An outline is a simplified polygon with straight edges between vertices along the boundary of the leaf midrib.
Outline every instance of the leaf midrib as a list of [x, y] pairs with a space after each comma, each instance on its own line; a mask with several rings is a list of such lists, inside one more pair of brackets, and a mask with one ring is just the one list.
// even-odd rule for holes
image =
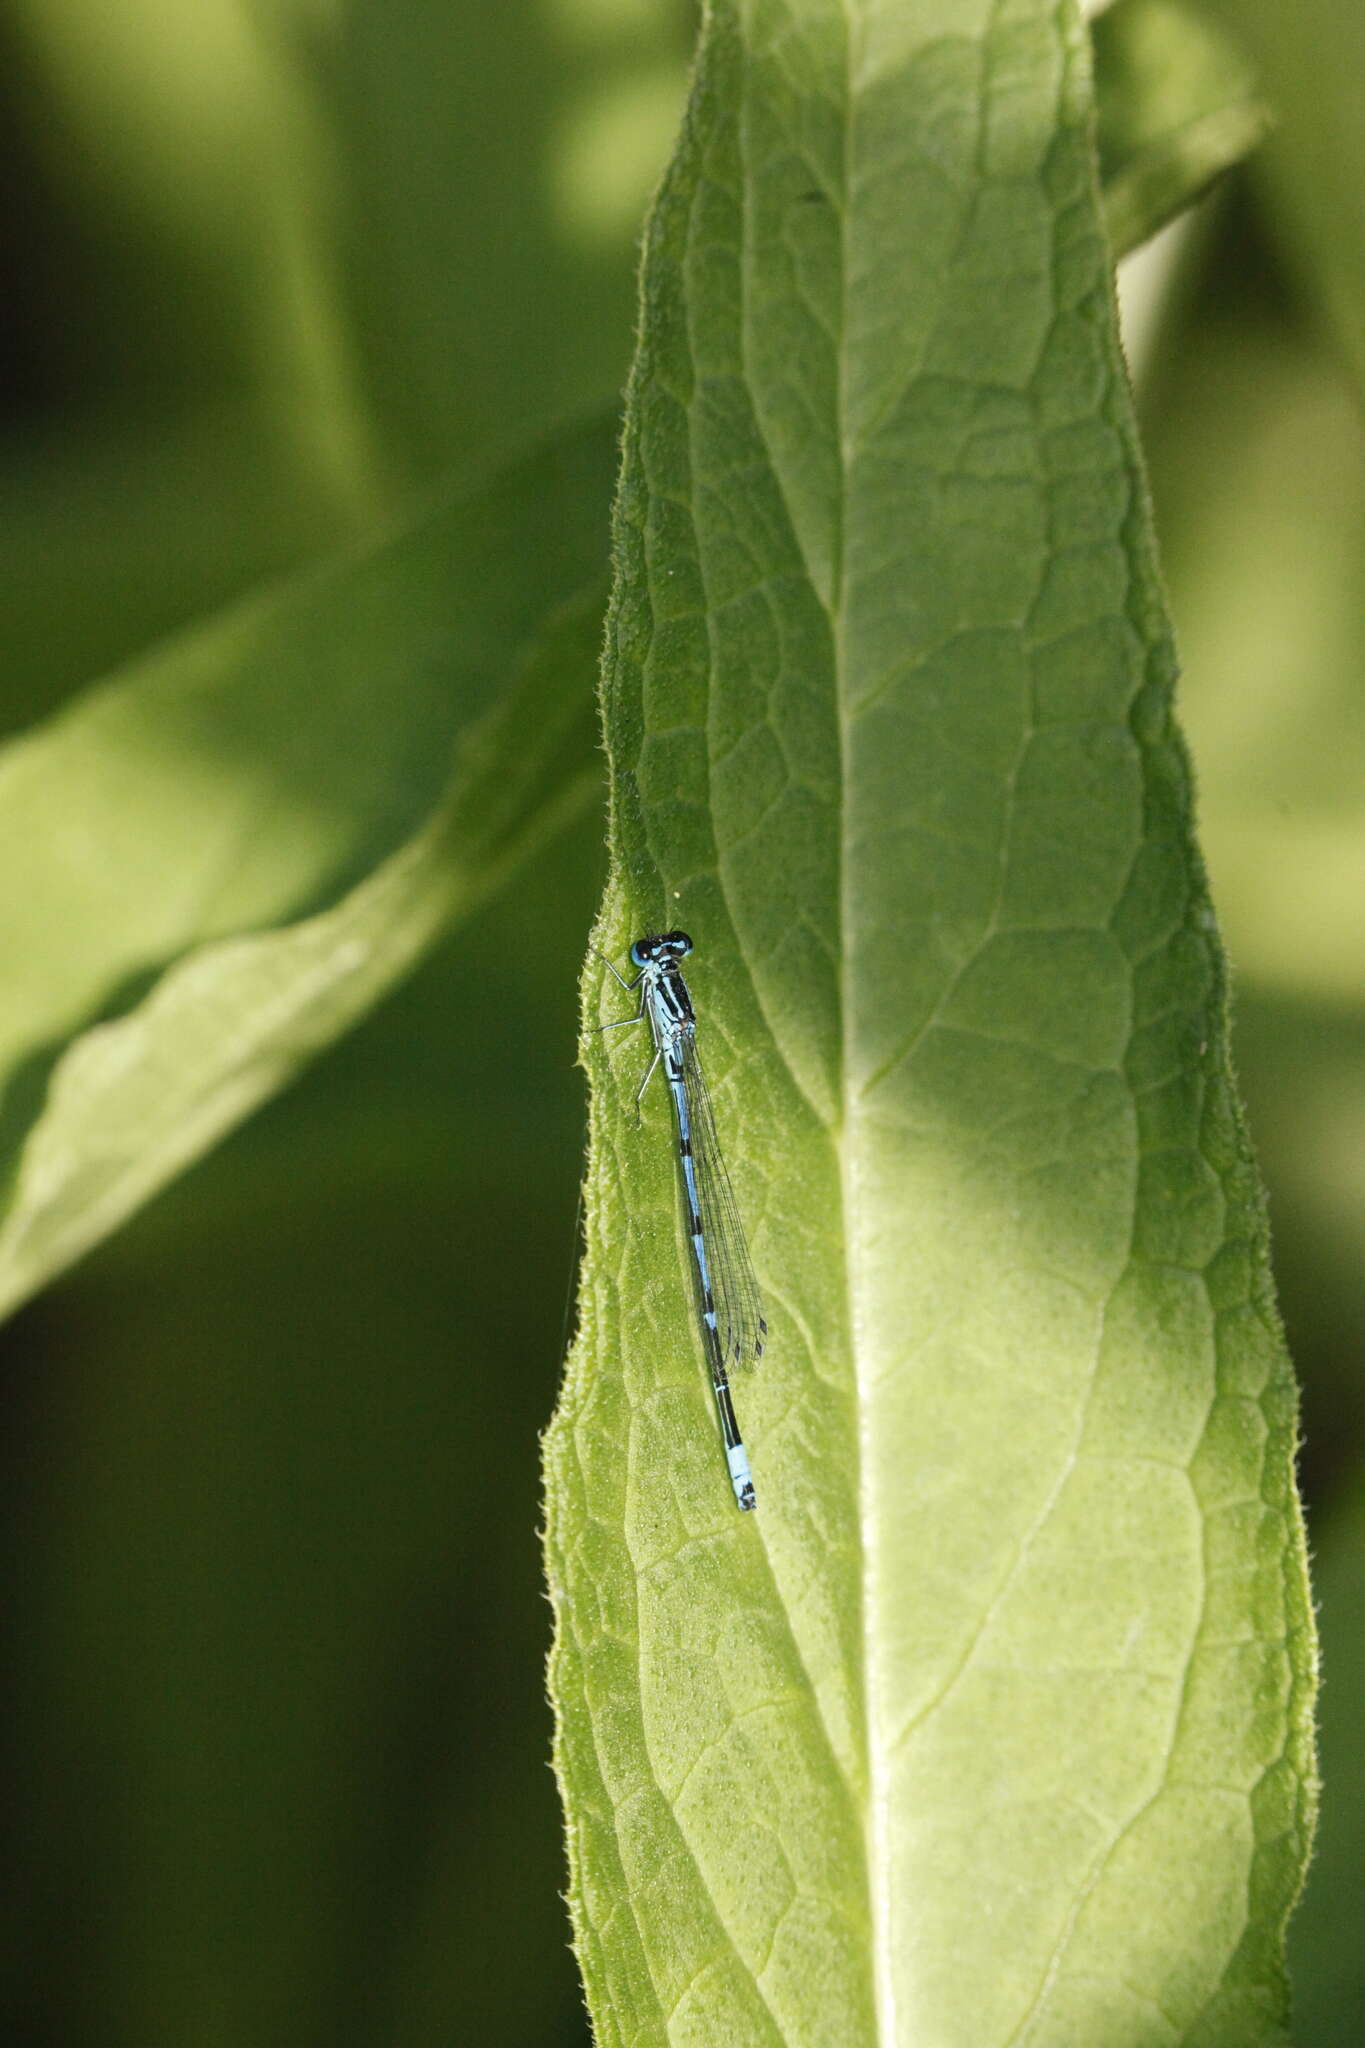
[[849, 1080], [848, 1029], [852, 993], [850, 888], [853, 865], [849, 844], [851, 809], [848, 786], [849, 732], [849, 685], [847, 647], [847, 511], [853, 455], [850, 444], [849, 245], [855, 174], [856, 75], [860, 24], [854, 0], [841, 0], [844, 29], [845, 99], [841, 169], [843, 188], [838, 231], [838, 339], [836, 353], [835, 403], [840, 489], [836, 505], [830, 607], [835, 732], [838, 746], [838, 1011], [840, 1023], [840, 1127], [832, 1134], [838, 1158], [842, 1239], [845, 1249], [845, 1331], [856, 1409], [856, 1519], [860, 1551], [862, 1728], [865, 1753], [865, 1790], [862, 1817], [871, 1946], [872, 2007], [879, 2041], [896, 2039], [894, 1979], [892, 1975], [886, 1837], [888, 1806], [882, 1745], [875, 1737], [876, 1628], [878, 1554], [866, 1476], [871, 1466], [866, 1434], [870, 1410], [860, 1378], [860, 1357], [853, 1306], [860, 1297], [857, 1172], [860, 1101]]

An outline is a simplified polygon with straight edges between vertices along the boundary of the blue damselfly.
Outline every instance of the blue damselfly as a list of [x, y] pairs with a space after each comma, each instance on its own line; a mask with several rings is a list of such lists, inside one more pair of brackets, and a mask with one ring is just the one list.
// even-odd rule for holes
[[689, 935], [677, 930], [636, 940], [629, 953], [637, 975], [630, 982], [602, 955], [613, 976], [629, 992], [640, 991], [640, 1007], [634, 1015], [597, 1027], [604, 1031], [648, 1020], [655, 1054], [636, 1094], [636, 1105], [661, 1061], [675, 1110], [678, 1151], [702, 1333], [730, 1476], [739, 1508], [753, 1510], [756, 1499], [747, 1453], [738, 1426], [729, 1381], [729, 1369], [753, 1363], [762, 1354], [767, 1331], [747, 1244], [718, 1139], [710, 1100], [695, 1045], [696, 1017], [679, 962], [693, 949]]

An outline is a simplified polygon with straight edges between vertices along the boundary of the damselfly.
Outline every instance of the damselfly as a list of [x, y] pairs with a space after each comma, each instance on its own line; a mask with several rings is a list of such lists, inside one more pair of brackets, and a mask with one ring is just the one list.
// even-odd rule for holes
[[762, 1355], [767, 1329], [745, 1237], [717, 1136], [711, 1103], [695, 1047], [696, 1018], [679, 963], [693, 948], [685, 932], [673, 931], [636, 940], [629, 954], [638, 974], [630, 982], [602, 955], [615, 979], [629, 992], [641, 991], [637, 1013], [597, 1028], [607, 1030], [648, 1020], [656, 1051], [637, 1092], [636, 1105], [661, 1061], [673, 1100], [677, 1129], [677, 1142], [702, 1333], [730, 1476], [739, 1508], [751, 1511], [757, 1504], [748, 1458], [737, 1421], [728, 1376], [730, 1367], [749, 1364]]

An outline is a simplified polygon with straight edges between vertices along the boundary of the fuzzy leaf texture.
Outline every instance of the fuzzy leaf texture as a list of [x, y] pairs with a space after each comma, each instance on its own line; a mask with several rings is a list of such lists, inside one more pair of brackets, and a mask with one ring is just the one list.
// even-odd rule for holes
[[[910, 2048], [1242, 2048], [1288, 2038], [1282, 1940], [1311, 1831], [1313, 1639], [1294, 1477], [1295, 1395], [1268, 1280], [1263, 1206], [1228, 1069], [1223, 961], [1192, 834], [1189, 770], [1171, 711], [1175, 669], [1119, 344], [1096, 179], [1088, 50], [1077, 10], [1032, 0], [719, 0], [709, 10], [686, 126], [647, 235], [641, 336], [628, 405], [604, 691], [613, 859], [598, 937], [618, 963], [639, 933], [682, 925], [718, 1119], [768, 1304], [769, 1354], [735, 1389], [759, 1491], [756, 1515], [734, 1509], [692, 1316], [666, 1091], [654, 1080], [634, 1121], [644, 1032], [584, 1038], [592, 1086], [581, 1321], [547, 1451], [548, 1565], [558, 1624], [552, 1667], [577, 1945], [600, 2047], [662, 2043]], [[624, 1015], [623, 992], [589, 959], [588, 1022]]]

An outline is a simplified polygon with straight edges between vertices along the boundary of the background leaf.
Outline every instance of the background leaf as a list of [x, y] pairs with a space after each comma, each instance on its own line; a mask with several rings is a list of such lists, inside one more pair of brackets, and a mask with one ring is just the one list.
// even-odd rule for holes
[[[601, 601], [598, 538], [613, 439], [605, 422], [428, 520], [389, 545], [175, 645], [10, 751], [0, 788], [11, 865], [26, 844], [29, 888], [5, 903], [4, 946], [18, 965], [5, 995], [0, 1053], [12, 1076], [7, 1118], [13, 1184], [0, 1236], [0, 1304], [11, 1306], [115, 1224], [357, 1018], [436, 937], [451, 914], [502, 878], [524, 845], [590, 798], [597, 784], [583, 679], [591, 672]], [[77, 1043], [53, 1069], [48, 1046], [118, 1001], [123, 983], [170, 960], [178, 966], [132, 1016]], [[241, 937], [336, 895], [417, 820], [417, 829], [330, 910], [287, 933]], [[460, 750], [452, 784], [435, 807], [457, 737]], [[540, 568], [535, 585], [523, 575], [528, 545]], [[194, 943], [238, 935], [183, 959]]]
[[281, 931], [202, 946], [169, 971], [133, 1013], [79, 1037], [53, 1070], [41, 1113], [27, 1135], [0, 1237], [0, 1308], [11, 1307], [114, 1227], [160, 1186], [282, 1086], [371, 1007], [438, 937], [450, 920], [497, 886], [536, 843], [572, 819], [599, 791], [582, 694], [572, 672], [589, 672], [599, 637], [601, 592], [596, 587], [563, 618], [550, 624], [529, 657], [517, 689], [463, 739], [461, 765], [432, 820], [331, 909]]
[[830, 2041], [1283, 2040], [1283, 1925], [1302, 1873], [1311, 1804], [1311, 1629], [1292, 1476], [1294, 1397], [1268, 1285], [1261, 1206], [1227, 1072], [1221, 960], [1190, 833], [1186, 762], [1170, 722], [1171, 648], [1159, 601], [1093, 182], [1085, 53], [1077, 22], [1042, 7], [858, 15], [817, 5], [712, 10], [682, 144], [649, 229], [641, 345], [631, 389], [606, 692], [614, 829], [603, 943], [679, 922], [699, 941], [694, 984], [771, 1317], [771, 1365], [742, 1394], [761, 1507], [742, 1521], [730, 1505], [687, 1305], [665, 1101], [632, 1125], [635, 1064], [595, 1041], [583, 1323], [547, 1455], [556, 1693], [580, 1955], [600, 2038]]
[[[537, 1443], [558, 1374], [582, 1131], [572, 992], [602, 863], [598, 817], [588, 813], [303, 1077], [0, 1331], [0, 1527], [6, 1547], [5, 1842], [11, 1887], [0, 1946], [0, 2029], [7, 2038], [182, 2048], [188, 2039], [583, 2043], [585, 2027], [562, 1903], [562, 1836], [548, 1759]], [[321, 61], [353, 10], [215, 0], [189, 11], [132, 0], [116, 21], [95, 0], [33, 0], [23, 37], [63, 37], [97, 93], [57, 98], [16, 52], [18, 9], [0, 23], [6, 334], [1, 356], [5, 728], [11, 731], [192, 616], [372, 525], [402, 465], [372, 420], [351, 473], [347, 391], [299, 366], [280, 304], [237, 252], [285, 255], [264, 233], [252, 192], [291, 216], [280, 293], [326, 356], [346, 294], [328, 164], [337, 145]], [[382, 760], [402, 765], [359, 846], [334, 808], [275, 814], [259, 841], [231, 829], [259, 787], [274, 732], [306, 797], [310, 730], [270, 724], [270, 682], [259, 676], [262, 726], [193, 755], [195, 797], [140, 878], [162, 909], [195, 865], [197, 821], [221, 835], [220, 910], [242, 875], [269, 930], [325, 910], [422, 826], [445, 783], [465, 706], [443, 698], [455, 591], [433, 558], [425, 689], [359, 645], [334, 683], [322, 664], [311, 701], [327, 734], [329, 697], [371, 679], [412, 746], [378, 736]], [[415, 329], [462, 297], [525, 367], [526, 384], [503, 379], [496, 347], [451, 364], [441, 397], [468, 417], [464, 448], [523, 447], [535, 389], [569, 390], [556, 365], [559, 334], [586, 329], [563, 266], [540, 265], [525, 330], [487, 261], [458, 277], [433, 265], [390, 312]], [[481, 135], [523, 137], [534, 10], [453, 10], [440, 0], [429, 24], [483, 90]], [[191, 63], [227, 17], [281, 36], [272, 58], [299, 63], [324, 127], [320, 192], [306, 104], [277, 137], [235, 64]], [[526, 244], [518, 207], [540, 184], [506, 185], [474, 149], [440, 199], [475, 248]], [[621, 278], [619, 312], [603, 323], [593, 390], [613, 390], [628, 355], [636, 215], [595, 256]], [[566, 506], [563, 521], [601, 577], [613, 463], [608, 426], [594, 507]], [[73, 796], [12, 839], [4, 899], [23, 898]], [[525, 528], [515, 596], [539, 631], [559, 550], [540, 549]], [[370, 141], [392, 164], [425, 144], [393, 94]], [[127, 1016], [148, 985], [136, 966], [82, 1014]], [[435, 421], [418, 451], [424, 477], [445, 460]], [[582, 60], [582, 91], [616, 59], [593, 44]], [[354, 772], [386, 711], [376, 700], [352, 751]], [[558, 234], [557, 160], [545, 155], [543, 190]], [[202, 149], [226, 175], [219, 205], [196, 157]], [[193, 195], [183, 237], [158, 225]], [[239, 282], [250, 346], [230, 316]], [[410, 655], [421, 619], [394, 622]], [[64, 1034], [27, 1071], [39, 1083]], [[384, 488], [369, 496], [367, 441]], [[470, 487], [443, 476], [442, 505]], [[340, 321], [343, 370], [356, 336]]]
[[[341, 287], [362, 384], [388, 458], [400, 475], [419, 480], [502, 445], [511, 422], [519, 435], [616, 399], [629, 361], [638, 223], [662, 165], [683, 93], [694, 11], [682, 0], [562, 0], [509, 10], [501, 0], [467, 0], [455, 11], [424, 0], [355, 0], [321, 70], [336, 143]], [[596, 145], [580, 169], [583, 141]]]
[[1202, 837], [1240, 975], [1249, 988], [1326, 1002], [1339, 1012], [1359, 996], [1355, 965], [1365, 952], [1365, 912], [1352, 881], [1365, 863], [1365, 715], [1359, 687], [1359, 649], [1365, 629], [1365, 431], [1354, 395], [1331, 353], [1268, 283], [1260, 257], [1237, 246], [1232, 222], [1227, 240], [1207, 253], [1211, 281], [1174, 321], [1150, 377], [1150, 443], [1163, 516], [1164, 555], [1189, 673], [1188, 718], [1197, 757], [1211, 763], [1201, 801]]
[[188, 10], [137, 0], [113, 13], [95, 0], [17, 0], [0, 21], [5, 86], [0, 135], [12, 193], [0, 254], [9, 275], [10, 324], [4, 359], [5, 453], [0, 465], [0, 532], [12, 572], [0, 587], [0, 642], [6, 656], [2, 713], [9, 730], [171, 629], [371, 525], [382, 508], [374, 441], [338, 341], [332, 266], [327, 259], [328, 149], [306, 80], [277, 39], [261, 34], [267, 11], [218, 0]]
[[1202, 15], [1175, 0], [1121, 0], [1098, 15], [1092, 26], [1096, 80], [1097, 141], [1107, 226], [1118, 256], [1137, 247], [1263, 140], [1271, 124], [1271, 111], [1258, 93], [1249, 59]]
[[1211, 13], [1227, 22], [1272, 85], [1280, 132], [1258, 165], [1282, 256], [1288, 271], [1302, 282], [1355, 371], [1358, 387], [1365, 378], [1365, 136], [1361, 119], [1360, 82], [1365, 72], [1365, 12], [1326, 0], [1311, 0], [1289, 12], [1272, 0], [1206, 0]]
[[[1237, 1062], [1269, 1191], [1277, 1280], [1291, 1347], [1304, 1389], [1302, 1472], [1318, 1576], [1324, 1588], [1349, 1586], [1365, 1397], [1358, 1336], [1365, 1318], [1365, 1007], [1358, 973], [1365, 747], [1359, 689], [1365, 448], [1358, 387], [1288, 234], [1265, 163], [1195, 237], [1160, 326], [1141, 398], [1167, 582], [1185, 656], [1184, 716], [1200, 771], [1202, 837], [1235, 976]], [[1350, 1603], [1326, 1592], [1321, 1607], [1325, 1786], [1321, 1841], [1289, 1937], [1297, 2038], [1343, 2048], [1358, 2034], [1365, 1979], [1342, 1915], [1365, 1873], [1365, 1832], [1352, 1790], [1358, 1775], [1344, 1730], [1365, 1725]], [[1296, 152], [1310, 117], [1304, 105], [1287, 105], [1275, 153]], [[1326, 73], [1341, 59], [1330, 38], [1314, 57]]]
[[[581, 2048], [585, 2035], [562, 1907], [562, 1839], [549, 1770], [535, 1439], [553, 1400], [568, 1274], [582, 1107], [571, 1064], [573, 971], [599, 870], [597, 817], [570, 831], [296, 1084], [5, 1327], [3, 1543], [20, 1560], [2, 1624], [10, 1680], [0, 1753], [11, 1768], [6, 1850], [25, 1878], [9, 1900], [0, 2001], [7, 2036], [21, 2039], [35, 2010], [58, 2041], [178, 2048], [201, 2031], [210, 1999], [221, 2036], [422, 2044], [463, 2037]], [[516, 1061], [506, 1059], [509, 1016], [522, 1018]], [[62, 1967], [77, 1928], [83, 1967]]]

